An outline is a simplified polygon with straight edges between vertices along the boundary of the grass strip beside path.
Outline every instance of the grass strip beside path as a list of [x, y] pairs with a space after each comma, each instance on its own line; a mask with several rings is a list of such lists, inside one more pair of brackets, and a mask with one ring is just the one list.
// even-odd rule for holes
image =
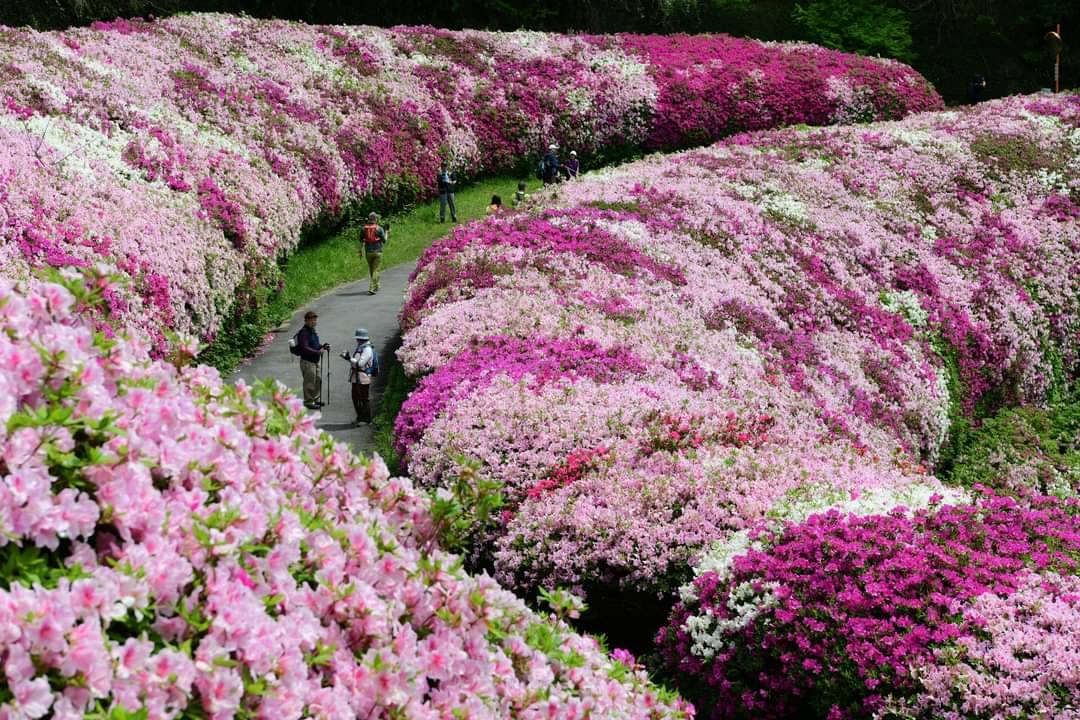
[[[224, 374], [228, 374], [258, 349], [266, 334], [286, 320], [302, 305], [338, 286], [367, 277], [367, 264], [360, 252], [360, 226], [349, 224], [323, 237], [316, 236], [300, 245], [282, 265], [283, 284], [280, 291], [272, 293], [266, 305], [237, 320], [200, 354], [199, 362], [215, 366]], [[383, 269], [415, 260], [434, 241], [448, 233], [453, 226], [448, 213], [446, 223], [438, 223], [438, 198], [382, 219], [391, 225], [391, 233], [383, 253]], [[504, 175], [482, 179], [458, 190], [456, 197], [459, 224], [483, 216], [493, 195], [499, 195], [508, 207], [517, 188], [518, 176]], [[527, 181], [530, 191], [535, 190], [539, 182]]]
[[[359, 250], [361, 243], [359, 225], [351, 225], [322, 240], [302, 246], [288, 259], [284, 272], [284, 288], [268, 305], [269, 314], [279, 322], [287, 318], [304, 303], [339, 285], [367, 277], [367, 265]], [[383, 267], [387, 268], [416, 259], [432, 242], [448, 233], [453, 226], [448, 213], [445, 223], [438, 223], [438, 203], [437, 199], [379, 221], [391, 225], [390, 236], [383, 253]], [[502, 176], [479, 181], [458, 191], [456, 197], [459, 223], [483, 216], [492, 196], [498, 193], [508, 207], [519, 180], [513, 177]]]

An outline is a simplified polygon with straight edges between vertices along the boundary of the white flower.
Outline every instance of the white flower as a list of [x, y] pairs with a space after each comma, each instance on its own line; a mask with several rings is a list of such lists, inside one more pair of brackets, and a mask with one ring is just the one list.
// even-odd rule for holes
[[882, 306], [888, 311], [902, 316], [910, 323], [913, 328], [921, 328], [926, 326], [928, 318], [928, 313], [922, 306], [918, 296], [911, 290], [893, 291], [883, 293], [881, 299]]
[[727, 602], [727, 607], [731, 614], [729, 618], [719, 619], [708, 610], [705, 615], [690, 616], [683, 625], [694, 641], [690, 653], [708, 660], [725, 647], [727, 636], [745, 628], [767, 609], [778, 606], [779, 602], [776, 592], [780, 586], [777, 582], [744, 582], [732, 589]]

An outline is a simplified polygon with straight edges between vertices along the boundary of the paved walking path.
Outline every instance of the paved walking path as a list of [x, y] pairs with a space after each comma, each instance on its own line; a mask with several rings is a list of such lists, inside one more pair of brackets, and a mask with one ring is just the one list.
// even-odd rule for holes
[[348, 380], [348, 364], [338, 356], [341, 351], [355, 347], [354, 332], [358, 326], [368, 330], [380, 357], [381, 372], [372, 389], [372, 413], [376, 414], [382, 388], [393, 360], [393, 353], [399, 345], [398, 314], [402, 306], [407, 280], [416, 263], [410, 262], [382, 271], [379, 294], [368, 296], [368, 278], [337, 287], [297, 310], [290, 320], [273, 331], [275, 337], [259, 354], [245, 362], [228, 379], [233, 382], [243, 378], [248, 384], [257, 379], [272, 377], [280, 381], [297, 395], [302, 397], [302, 379], [299, 367], [299, 358], [289, 353], [288, 342], [302, 325], [305, 311], [313, 308], [319, 315], [317, 330], [321, 341], [331, 344], [330, 384], [328, 389], [324, 377], [324, 399], [329, 395], [330, 403], [318, 411], [317, 426], [329, 432], [338, 440], [351, 444], [355, 450], [370, 453], [374, 451], [372, 425], [365, 424], [355, 427], [351, 424], [355, 417]]

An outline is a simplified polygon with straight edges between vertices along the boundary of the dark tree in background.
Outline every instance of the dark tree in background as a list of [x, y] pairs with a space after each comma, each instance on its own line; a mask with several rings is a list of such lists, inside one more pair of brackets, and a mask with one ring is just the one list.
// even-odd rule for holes
[[162, 16], [181, 11], [243, 12], [256, 17], [277, 17], [314, 23], [391, 25], [424, 24], [450, 28], [470, 27], [503, 30], [524, 28], [553, 31], [624, 32], [721, 32], [766, 40], [807, 40], [842, 50], [905, 60], [929, 78], [949, 101], [965, 101], [973, 75], [982, 75], [987, 83], [983, 98], [1036, 90], [1052, 85], [1052, 58], [1048, 57], [1041, 37], [1059, 22], [1063, 24], [1062, 86], [1080, 87], [1080, 57], [1069, 49], [1074, 37], [1080, 41], [1080, 0], [441, 0], [435, 3], [428, 0], [0, 0], [0, 24], [53, 29], [119, 17]]

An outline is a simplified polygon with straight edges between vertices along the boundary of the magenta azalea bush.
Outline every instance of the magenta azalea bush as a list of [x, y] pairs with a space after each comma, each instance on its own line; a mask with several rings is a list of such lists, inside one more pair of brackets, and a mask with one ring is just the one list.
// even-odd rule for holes
[[[710, 685], [707, 706], [713, 717], [871, 717], [887, 709], [894, 717], [901, 707], [925, 718], [1062, 717], [1075, 710], [1080, 691], [1075, 665], [1076, 649], [1068, 644], [1064, 622], [1076, 617], [1078, 565], [1080, 561], [1080, 504], [1051, 497], [1032, 497], [1027, 504], [991, 495], [970, 506], [931, 506], [910, 516], [899, 509], [887, 515], [862, 515], [841, 511], [814, 515], [801, 524], [753, 535], [750, 547], [727, 561], [727, 567], [702, 573], [684, 592], [670, 623], [657, 638], [672, 666]], [[1053, 636], [1059, 626], [1065, 635]]]
[[[702, 550], [766, 523], [793, 521], [851, 502], [868, 502], [884, 513], [896, 506], [923, 507], [935, 493], [958, 505], [971, 500], [929, 476], [953, 417], [1020, 401], [1036, 403], [1072, 379], [1080, 348], [1080, 97], [1015, 97], [965, 109], [852, 128], [794, 129], [742, 135], [703, 150], [633, 163], [551, 190], [535, 208], [463, 226], [420, 258], [402, 316], [405, 338], [399, 357], [420, 382], [398, 418], [398, 446], [416, 483], [450, 488], [464, 473], [503, 488], [503, 514], [486, 522], [492, 568], [498, 578], [518, 588], [607, 585], [669, 592], [690, 577], [689, 566]], [[605, 372], [596, 357], [624, 369]]]
[[795, 122], [825, 123], [893, 117], [942, 104], [923, 78], [904, 65], [806, 46], [772, 45], [723, 37], [681, 38], [562, 36], [537, 33], [450, 32], [428, 28], [329, 27], [220, 15], [185, 15], [154, 22], [120, 20], [52, 34], [0, 27], [0, 264], [6, 277], [24, 278], [37, 266], [102, 266], [131, 280], [107, 299], [110, 315], [149, 334], [156, 353], [169, 348], [166, 327], [212, 341], [229, 315], [256, 306], [277, 280], [275, 261], [296, 247], [302, 227], [361, 202], [386, 207], [433, 194], [436, 168], [445, 159], [466, 176], [507, 169], [534, 156], [550, 141], [586, 153], [626, 146], [666, 147], [711, 140], [736, 130]]
[[147, 342], [97, 331], [85, 317], [115, 288], [101, 275], [39, 285], [32, 290], [0, 280], [0, 719], [312, 718], [393, 717], [424, 718], [663, 718], [692, 716], [692, 707], [650, 684], [641, 668], [608, 657], [595, 640], [577, 635], [555, 617], [537, 615], [490, 579], [465, 575], [458, 560], [435, 547], [428, 501], [404, 479], [389, 479], [382, 461], [360, 459], [314, 428], [314, 420], [279, 386], [225, 386], [214, 369], [150, 361]]

